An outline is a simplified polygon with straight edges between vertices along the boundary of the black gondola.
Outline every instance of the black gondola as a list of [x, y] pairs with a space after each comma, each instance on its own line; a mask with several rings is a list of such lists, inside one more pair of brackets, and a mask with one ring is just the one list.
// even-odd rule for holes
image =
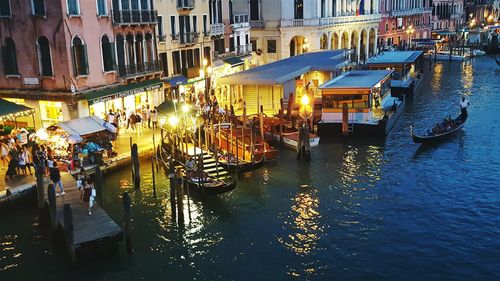
[[264, 164], [264, 158], [262, 158], [258, 161], [244, 161], [240, 159], [239, 159], [238, 163], [234, 160], [226, 161], [221, 157], [219, 160], [220, 165], [226, 168], [227, 170], [240, 173], [244, 173], [252, 171], [261, 168]]
[[445, 139], [449, 137], [454, 133], [462, 128], [466, 121], [468, 116], [466, 109], [463, 109], [462, 113], [458, 117], [453, 120], [454, 126], [448, 129], [446, 129], [437, 133], [433, 133], [430, 129], [425, 134], [421, 135], [416, 135], [411, 127], [411, 134], [414, 142], [417, 143], [423, 143], [421, 144], [431, 143]]
[[188, 173], [184, 170], [182, 173], [182, 175], [184, 182], [188, 187], [191, 191], [198, 192], [204, 194], [208, 194], [215, 195], [220, 194], [234, 190], [236, 186], [236, 178], [232, 176], [230, 181], [225, 181], [216, 179], [205, 174], [205, 176], [201, 177], [197, 177], [192, 175], [188, 175]]

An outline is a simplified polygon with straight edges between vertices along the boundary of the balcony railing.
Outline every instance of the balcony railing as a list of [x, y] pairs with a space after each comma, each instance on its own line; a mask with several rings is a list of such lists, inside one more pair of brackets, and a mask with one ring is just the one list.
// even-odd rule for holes
[[215, 24], [211, 24], [211, 32], [210, 30], [211, 36], [223, 35], [224, 33], [224, 24], [222, 23], [213, 23]]
[[340, 24], [356, 23], [367, 22], [379, 22], [381, 18], [381, 14], [370, 14], [370, 15], [348, 16], [331, 17], [319, 19], [319, 24], [322, 26], [328, 26]]
[[135, 76], [139, 75], [162, 71], [161, 61], [159, 60], [155, 60], [157, 61], [138, 63], [139, 64], [122, 65], [118, 65], [118, 70], [121, 77]]
[[246, 44], [248, 45], [244, 45], [236, 46], [236, 51], [237, 55], [243, 55], [248, 54], [252, 52], [252, 45], [250, 44]]
[[233, 26], [233, 28], [245, 28], [250, 27], [249, 16], [248, 14], [236, 14], [238, 15], [234, 15]]
[[195, 1], [193, 0], [177, 0], [177, 10], [191, 10], [195, 8]]
[[113, 22], [115, 24], [121, 25], [144, 24], [157, 24], [157, 14], [158, 16], [157, 10], [112, 10]]
[[264, 28], [264, 21], [262, 20], [251, 20], [250, 22], [250, 26], [255, 29], [260, 29]]
[[405, 16], [421, 14], [425, 13], [427, 10], [424, 8], [411, 8], [409, 9], [402, 9], [394, 10], [390, 11], [390, 16], [395, 17]]
[[197, 42], [199, 37], [199, 33], [195, 32], [191, 32], [187, 33], [181, 33], [177, 35], [179, 42], [179, 44], [185, 44], [183, 45], [193, 44]]

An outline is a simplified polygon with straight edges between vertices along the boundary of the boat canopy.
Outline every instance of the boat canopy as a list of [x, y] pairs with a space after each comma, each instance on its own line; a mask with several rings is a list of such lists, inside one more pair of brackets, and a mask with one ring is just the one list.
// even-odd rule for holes
[[393, 51], [389, 52], [383, 52], [376, 56], [369, 59], [366, 63], [368, 65], [376, 65], [399, 64], [408, 64], [413, 63], [422, 55], [422, 51]]
[[346, 56], [347, 50], [327, 50], [302, 54], [260, 66], [230, 75], [219, 78], [217, 84], [236, 85], [274, 85], [281, 84], [294, 78], [312, 71], [317, 71], [334, 72], [346, 65], [348, 61]]
[[395, 71], [391, 70], [356, 70], [347, 72], [327, 82], [318, 88], [324, 90], [331, 89], [370, 89], [374, 87], [379, 83], [387, 79]]

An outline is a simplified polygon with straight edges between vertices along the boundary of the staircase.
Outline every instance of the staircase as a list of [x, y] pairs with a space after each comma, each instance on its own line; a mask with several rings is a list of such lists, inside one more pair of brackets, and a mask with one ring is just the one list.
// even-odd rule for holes
[[231, 176], [227, 170], [222, 166], [216, 162], [215, 156], [211, 153], [204, 151], [203, 154], [203, 171], [215, 179], [223, 181], [231, 178]]

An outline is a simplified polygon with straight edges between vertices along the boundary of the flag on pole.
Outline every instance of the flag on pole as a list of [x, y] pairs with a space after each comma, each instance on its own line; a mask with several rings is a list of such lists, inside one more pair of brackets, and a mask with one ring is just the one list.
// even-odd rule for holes
[[357, 3], [356, 15], [358, 16], [360, 15], [364, 15], [364, 0], [358, 0]]

